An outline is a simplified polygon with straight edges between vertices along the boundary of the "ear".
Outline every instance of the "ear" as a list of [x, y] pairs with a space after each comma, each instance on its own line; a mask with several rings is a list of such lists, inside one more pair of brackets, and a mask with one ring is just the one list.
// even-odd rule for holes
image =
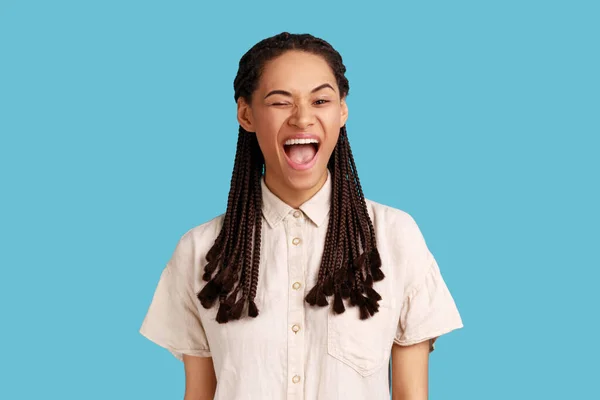
[[348, 118], [348, 109], [345, 97], [341, 99], [341, 104], [340, 123], [340, 127], [344, 126], [345, 125]]
[[237, 118], [239, 123], [243, 129], [249, 132], [255, 132], [253, 125], [252, 111], [249, 105], [244, 98], [240, 97], [237, 102]]

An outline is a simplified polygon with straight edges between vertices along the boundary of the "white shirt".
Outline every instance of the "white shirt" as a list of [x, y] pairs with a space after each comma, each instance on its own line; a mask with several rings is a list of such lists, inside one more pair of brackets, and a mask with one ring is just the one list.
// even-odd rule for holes
[[313, 307], [304, 301], [305, 296], [316, 283], [328, 224], [332, 184], [329, 172], [326, 183], [313, 197], [297, 209], [293, 209], [272, 193], [262, 180], [263, 216], [260, 269], [256, 299], [259, 315], [255, 318], [248, 317], [245, 309], [242, 319], [220, 324], [215, 321], [218, 304], [208, 310], [202, 307], [196, 296], [206, 282], [202, 280], [206, 254], [218, 235], [223, 222], [224, 214], [191, 229], [182, 236], [162, 273], [148, 311], [139, 332], [181, 360], [183, 354], [212, 357], [217, 379], [216, 400], [336, 399], [353, 400], [390, 400], [388, 366], [393, 342], [405, 346], [432, 339], [463, 326], [461, 318], [436, 262], [413, 218], [406, 212], [365, 199], [373, 224], [385, 278], [372, 286], [381, 296], [379, 312], [365, 320], [359, 320], [359, 309], [348, 304], [344, 313], [335, 315], [330, 307]]

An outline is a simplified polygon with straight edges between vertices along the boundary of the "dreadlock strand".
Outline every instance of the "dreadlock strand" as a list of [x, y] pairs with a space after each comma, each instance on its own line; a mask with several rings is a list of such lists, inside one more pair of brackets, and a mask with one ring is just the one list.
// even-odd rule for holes
[[[336, 224], [336, 214], [335, 210], [331, 210], [328, 219], [328, 228], [326, 233], [323, 254], [320, 265], [316, 284], [305, 297], [305, 300], [311, 305], [324, 304], [322, 295], [324, 290], [326, 276], [331, 262], [336, 262], [331, 260], [333, 244], [337, 240], [334, 228]], [[337, 177], [332, 167], [328, 166], [331, 175], [330, 178], [332, 181], [332, 198], [335, 194], [337, 185], [336, 181]], [[335, 147], [328, 164], [332, 164], [335, 159], [337, 151]], [[335, 203], [335, 199], [332, 199], [332, 208]]]
[[[337, 253], [328, 273], [332, 281], [335, 281], [332, 286], [330, 294], [340, 291], [340, 286], [338, 270], [345, 267], [344, 259], [347, 254], [347, 236], [348, 232], [345, 228], [347, 218], [348, 206], [347, 199], [345, 195], [347, 186], [347, 177], [344, 165], [343, 149], [340, 149], [336, 155], [335, 162], [335, 168], [338, 179], [339, 190], [336, 190], [336, 197], [333, 204], [341, 203], [339, 214], [339, 218], [336, 224], [339, 228], [339, 232], [337, 241], [338, 245]], [[342, 148], [344, 139], [341, 135], [338, 142]], [[337, 215], [337, 207], [333, 210]]]
[[[245, 227], [243, 259], [242, 271], [246, 271], [251, 267], [252, 257], [252, 238], [255, 222], [255, 216], [256, 212], [255, 207], [255, 198], [254, 196], [247, 201], [248, 207], [248, 223], [242, 223], [241, 228], [243, 231]], [[242, 301], [234, 305], [230, 314], [230, 318], [235, 319], [240, 319], [243, 309], [244, 302]], [[250, 178], [254, 179], [254, 175], [250, 170]]]
[[[249, 296], [249, 308], [248, 315], [253, 318], [257, 317], [259, 313], [255, 300], [257, 290], [259, 273], [262, 226], [262, 217], [260, 213], [257, 213], [255, 220], [255, 224], [254, 251], [252, 264], [251, 281], [251, 286]], [[253, 152], [257, 167], [254, 182], [255, 206], [257, 210], [262, 209], [261, 179], [262, 171], [262, 166], [264, 161], [257, 141], [253, 141]]]
[[[340, 160], [339, 151], [334, 151], [332, 156], [334, 165], [333, 172], [333, 192], [331, 202], [331, 214], [333, 217], [331, 231], [331, 235], [338, 248], [332, 247], [326, 263], [322, 266], [323, 274], [323, 297], [333, 295], [334, 291], [334, 286], [333, 282], [334, 278], [334, 271], [338, 261], [339, 246], [342, 244], [340, 235], [343, 235], [343, 229], [339, 229], [341, 217], [339, 204], [341, 200], [340, 195], [341, 190], [343, 190], [344, 178], [340, 173], [339, 164]], [[321, 304], [325, 303], [321, 298]]]
[[236, 192], [234, 198], [233, 206], [234, 218], [228, 227], [229, 232], [228, 237], [229, 238], [226, 249], [226, 254], [228, 254], [227, 261], [235, 263], [240, 250], [239, 246], [240, 240], [240, 234], [244, 232], [238, 228], [246, 218], [244, 197], [247, 197], [247, 193], [248, 167], [251, 161], [250, 158], [248, 143], [248, 136], [243, 130], [239, 134], [242, 144], [241, 150], [242, 156], [240, 162], [238, 173], [238, 179], [236, 187]]
[[[356, 258], [357, 252], [357, 246], [351, 240], [355, 239], [354, 218], [354, 214], [349, 194], [350, 188], [350, 181], [351, 176], [348, 172], [348, 161], [346, 157], [345, 147], [347, 143], [344, 139], [344, 145], [340, 149], [342, 157], [341, 170], [344, 177], [344, 186], [342, 189], [342, 212], [346, 214], [342, 226], [345, 233], [343, 242], [345, 258], [341, 260], [341, 264], [338, 271], [339, 289], [340, 295], [344, 298], [350, 297], [350, 291], [353, 287], [349, 270], [352, 266], [351, 261]], [[345, 138], [343, 130], [340, 135]]]
[[[250, 157], [246, 157], [246, 164], [244, 170], [242, 192], [239, 202], [240, 212], [240, 229], [237, 229], [237, 232], [232, 243], [233, 249], [233, 253], [230, 262], [234, 270], [233, 277], [236, 278], [240, 269], [243, 268], [244, 256], [244, 249], [243, 244], [247, 241], [247, 237], [251, 234], [251, 226], [247, 227], [246, 220], [251, 211], [250, 208], [254, 205], [248, 201], [249, 193], [248, 182], [250, 178], [250, 173], [249, 169], [251, 161]], [[246, 147], [248, 147], [248, 140], [246, 140]], [[246, 155], [248, 152], [246, 149]]]

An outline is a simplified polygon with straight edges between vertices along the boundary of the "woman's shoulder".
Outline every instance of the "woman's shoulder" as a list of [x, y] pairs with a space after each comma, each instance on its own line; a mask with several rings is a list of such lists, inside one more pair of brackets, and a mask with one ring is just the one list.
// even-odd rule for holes
[[427, 243], [419, 226], [411, 214], [404, 210], [367, 199], [367, 205], [373, 224], [376, 238], [380, 252], [387, 257], [387, 260], [396, 266], [402, 266], [402, 273], [393, 274], [406, 285], [416, 282], [429, 272], [434, 258], [428, 247]]
[[183, 247], [191, 251], [198, 252], [206, 252], [214, 243], [219, 234], [224, 221], [225, 214], [223, 213], [212, 218], [206, 221], [196, 225], [189, 229], [181, 235], [178, 243], [178, 247]]
[[223, 213], [190, 228], [185, 234], [193, 236], [199, 239], [209, 238], [213, 236], [216, 238], [220, 231], [224, 221], [225, 213]]
[[366, 205], [371, 218], [374, 224], [377, 223], [387, 226], [393, 226], [394, 229], [401, 228], [413, 228], [416, 223], [413, 217], [410, 213], [403, 209], [395, 207], [365, 198]]
[[408, 211], [388, 205], [373, 201], [365, 198], [368, 211], [372, 221], [376, 235], [382, 240], [390, 242], [389, 244], [397, 248], [411, 248], [415, 251], [427, 252], [426, 245], [422, 232], [414, 217]]

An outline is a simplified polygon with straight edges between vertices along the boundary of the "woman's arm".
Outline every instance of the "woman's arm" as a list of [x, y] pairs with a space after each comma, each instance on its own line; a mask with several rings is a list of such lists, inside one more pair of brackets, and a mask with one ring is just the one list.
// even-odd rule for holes
[[213, 364], [212, 357], [197, 357], [184, 354], [183, 359], [185, 371], [185, 393], [184, 400], [213, 400], [216, 389], [216, 378]]
[[427, 340], [423, 342], [408, 346], [401, 346], [395, 343], [392, 348], [392, 400], [428, 400], [428, 365], [430, 349], [430, 341]]

